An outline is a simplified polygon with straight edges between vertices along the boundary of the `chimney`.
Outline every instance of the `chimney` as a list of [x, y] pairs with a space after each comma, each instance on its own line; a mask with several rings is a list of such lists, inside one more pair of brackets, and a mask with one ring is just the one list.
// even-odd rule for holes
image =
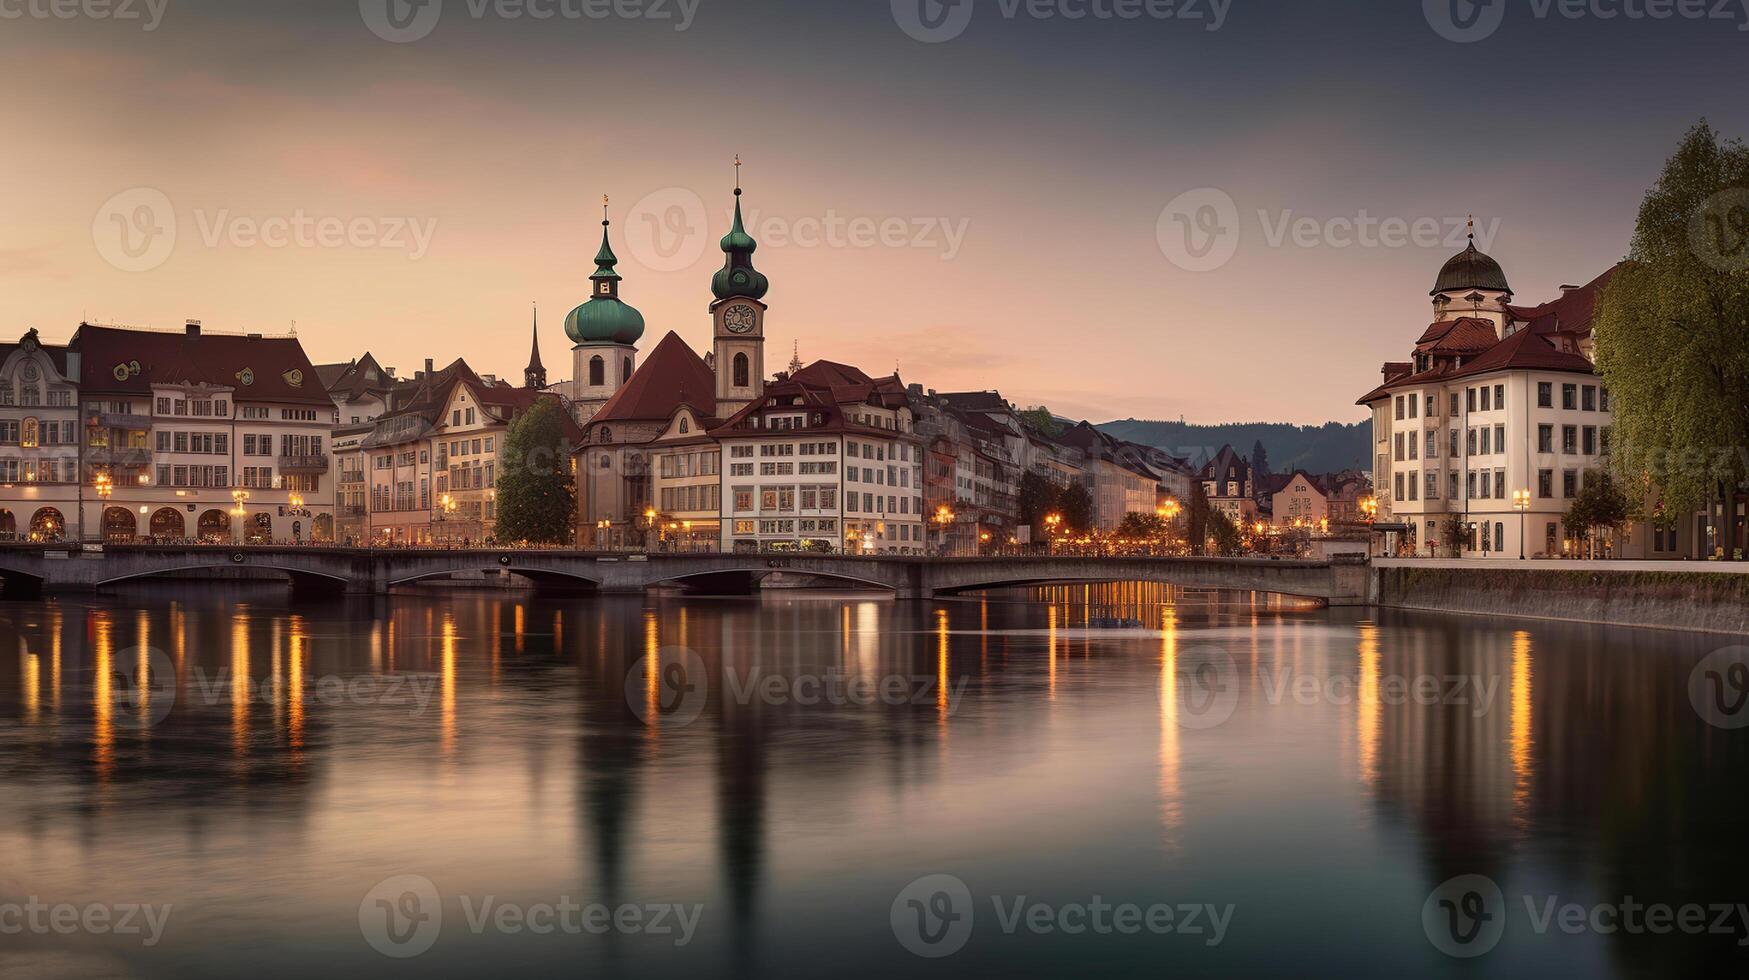
[[202, 321], [194, 319], [188, 319], [185, 325], [185, 332], [187, 337], [198, 337], [201, 335]]
[[1572, 285], [1563, 285], [1559, 287], [1562, 296], [1564, 297], [1581, 288], [1580, 286]]

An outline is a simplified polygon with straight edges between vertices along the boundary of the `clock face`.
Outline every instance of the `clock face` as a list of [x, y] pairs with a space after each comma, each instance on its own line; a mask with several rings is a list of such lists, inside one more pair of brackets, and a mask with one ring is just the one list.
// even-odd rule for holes
[[756, 322], [756, 312], [753, 307], [744, 304], [734, 306], [728, 309], [724, 316], [724, 325], [731, 333], [742, 334], [749, 333], [754, 329]]

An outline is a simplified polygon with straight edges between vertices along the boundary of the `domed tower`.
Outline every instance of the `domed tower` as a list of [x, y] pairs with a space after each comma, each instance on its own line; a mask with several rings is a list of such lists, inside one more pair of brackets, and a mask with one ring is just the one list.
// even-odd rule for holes
[[725, 265], [712, 278], [713, 360], [719, 416], [726, 418], [763, 395], [765, 372], [763, 358], [765, 305], [761, 300], [770, 288], [767, 278], [753, 267], [752, 258], [758, 244], [745, 230], [741, 211], [740, 160], [736, 157], [735, 211], [730, 232], [721, 241], [720, 246], [725, 255]]
[[608, 234], [607, 200], [604, 196], [603, 240], [595, 261], [598, 270], [591, 276], [592, 297], [568, 315], [565, 322], [566, 333], [574, 344], [572, 399], [577, 408], [579, 424], [587, 422], [630, 377], [636, 366], [637, 344], [646, 327], [640, 311], [620, 301], [618, 294], [622, 277], [616, 272], [617, 258], [609, 245]]
[[1499, 263], [1476, 248], [1473, 218], [1470, 222], [1469, 243], [1465, 250], [1449, 259], [1442, 268], [1431, 293], [1436, 322], [1465, 317], [1489, 320], [1494, 323], [1497, 334], [1503, 335], [1508, 317], [1507, 306], [1512, 300], [1512, 290]]

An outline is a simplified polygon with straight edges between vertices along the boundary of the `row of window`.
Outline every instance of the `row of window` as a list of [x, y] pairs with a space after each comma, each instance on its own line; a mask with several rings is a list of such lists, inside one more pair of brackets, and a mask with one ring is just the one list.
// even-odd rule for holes
[[[1610, 412], [1610, 395], [1608, 387], [1588, 384], [1566, 383], [1561, 385], [1561, 409]], [[1493, 384], [1466, 388], [1463, 405], [1470, 413], [1503, 410], [1507, 407], [1505, 384]], [[1396, 420], [1414, 419], [1420, 417], [1423, 401], [1421, 396], [1411, 393], [1394, 398], [1394, 415]], [[1539, 382], [1537, 388], [1537, 403], [1540, 408], [1554, 408], [1554, 386], [1552, 382]], [[1435, 395], [1429, 394], [1425, 396], [1425, 413], [1428, 418], [1437, 415], [1438, 401]], [[1450, 395], [1450, 415], [1455, 418], [1459, 415], [1459, 394], [1453, 391]]]
[[[0, 383], [0, 407], [41, 407], [43, 403], [42, 389], [33, 385], [24, 385], [15, 389], [11, 383]], [[49, 388], [46, 407], [65, 408], [73, 408], [73, 393], [71, 389]]]
[[[1610, 443], [1610, 429], [1596, 426], [1581, 426], [1567, 425], [1561, 427], [1561, 452], [1570, 455], [1608, 455]], [[1466, 455], [1470, 457], [1495, 455], [1508, 452], [1506, 428], [1503, 423], [1489, 427], [1472, 427], [1467, 430]], [[1425, 434], [1424, 442], [1413, 433], [1396, 433], [1394, 437], [1394, 454], [1396, 462], [1413, 461], [1423, 457], [1430, 460], [1438, 457], [1438, 430], [1429, 429]], [[1553, 454], [1555, 427], [1551, 424], [1540, 424], [1538, 432], [1538, 453]], [[1454, 458], [1459, 455], [1459, 431], [1451, 428], [1449, 453]]]
[[665, 512], [718, 512], [720, 508], [720, 486], [714, 483], [702, 485], [695, 484], [677, 487], [665, 487], [661, 489], [659, 501], [661, 509]]
[[72, 420], [40, 422], [33, 417], [20, 420], [0, 420], [0, 445], [17, 445], [23, 448], [34, 448], [53, 445], [77, 445], [78, 435], [78, 424]]
[[760, 513], [795, 513], [799, 509], [803, 511], [836, 511], [838, 506], [838, 488], [827, 486], [804, 486], [800, 487], [764, 488], [757, 491], [750, 487], [737, 487], [732, 491], [735, 513], [753, 513], [756, 499]]
[[[1506, 470], [1500, 468], [1491, 470], [1468, 470], [1465, 487], [1469, 500], [1511, 500], [1506, 481]], [[1413, 502], [1421, 499], [1434, 500], [1439, 498], [1439, 475], [1434, 472], [1426, 472], [1419, 481], [1413, 473], [1400, 473], [1395, 474], [1393, 499], [1398, 502]], [[1576, 497], [1582, 484], [1581, 471], [1574, 469], [1561, 470], [1561, 498], [1570, 499]], [[1542, 499], [1555, 499], [1555, 471], [1551, 469], [1538, 470], [1537, 496]], [[1451, 471], [1448, 475], [1448, 495], [1451, 500], [1460, 500], [1459, 474]]]

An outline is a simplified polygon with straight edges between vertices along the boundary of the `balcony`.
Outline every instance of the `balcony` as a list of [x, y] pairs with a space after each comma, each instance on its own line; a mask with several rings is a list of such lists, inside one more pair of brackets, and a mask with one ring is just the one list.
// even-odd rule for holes
[[125, 413], [101, 412], [93, 417], [96, 427], [103, 428], [136, 431], [149, 431], [152, 427], [152, 418], [147, 415]]
[[312, 456], [282, 456], [278, 458], [278, 469], [281, 474], [326, 474], [329, 469], [329, 457], [325, 455], [314, 455]]
[[128, 468], [137, 468], [150, 466], [153, 458], [153, 450], [144, 447], [130, 448], [91, 447], [86, 450], [86, 461], [88, 465]]

